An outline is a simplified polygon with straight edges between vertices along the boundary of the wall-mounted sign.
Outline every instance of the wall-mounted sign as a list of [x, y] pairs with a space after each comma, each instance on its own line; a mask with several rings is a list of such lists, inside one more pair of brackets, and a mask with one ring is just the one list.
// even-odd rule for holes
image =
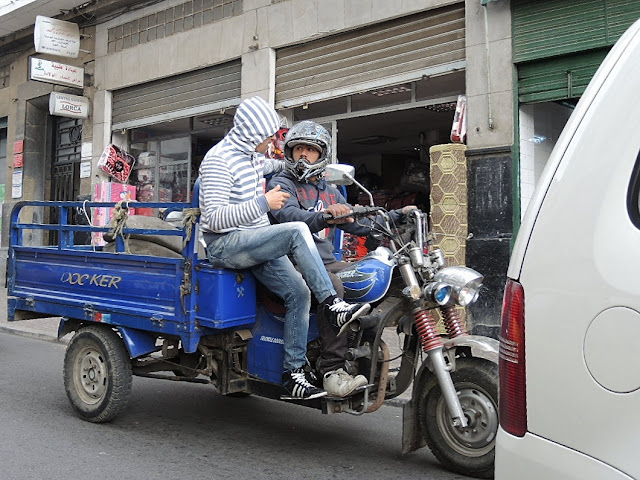
[[14, 141], [14, 148], [13, 167], [23, 167], [23, 157], [24, 143], [24, 139]]
[[49, 111], [51, 115], [75, 118], [87, 118], [89, 114], [89, 102], [88, 98], [80, 96], [52, 92], [50, 95], [49, 104]]
[[80, 36], [79, 29], [77, 24], [37, 15], [34, 30], [34, 41], [36, 52], [66, 57], [77, 58], [79, 53], [80, 45]]
[[12, 178], [12, 198], [14, 199], [22, 197], [22, 169], [18, 169], [13, 171]]
[[68, 65], [39, 58], [30, 57], [30, 74], [29, 79], [50, 83], [74, 87], [83, 88], [84, 84], [84, 68]]
[[13, 166], [14, 168], [18, 168], [23, 167], [23, 153], [16, 153], [18, 154], [14, 154], [13, 161]]

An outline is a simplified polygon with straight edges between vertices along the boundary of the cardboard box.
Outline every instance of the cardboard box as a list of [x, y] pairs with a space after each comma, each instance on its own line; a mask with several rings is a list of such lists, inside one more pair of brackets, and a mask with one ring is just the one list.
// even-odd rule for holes
[[[136, 201], [136, 187], [132, 185], [116, 183], [117, 182], [102, 182], [96, 184], [94, 190], [94, 201], [101, 202], [118, 202], [122, 200], [127, 201]], [[108, 224], [113, 214], [114, 208], [102, 207], [98, 207], [94, 209], [92, 217], [94, 226], [103, 226]], [[93, 232], [92, 237], [94, 245], [104, 245], [103, 232]], [[135, 209], [130, 207], [129, 215], [135, 215]]]

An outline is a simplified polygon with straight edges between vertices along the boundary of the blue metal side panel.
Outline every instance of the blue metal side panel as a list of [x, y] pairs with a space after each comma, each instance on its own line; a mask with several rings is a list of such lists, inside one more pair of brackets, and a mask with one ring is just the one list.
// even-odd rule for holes
[[[254, 327], [252, 331], [253, 336], [248, 345], [248, 369], [250, 374], [263, 380], [278, 384], [282, 381], [284, 355], [283, 348], [283, 341], [284, 319], [275, 315], [259, 306]], [[309, 329], [307, 340], [309, 342], [319, 337], [315, 314], [310, 314]]]
[[61, 251], [45, 248], [13, 247], [12, 254], [15, 268], [9, 282], [8, 319], [13, 320], [16, 309], [124, 326], [155, 332], [183, 336], [193, 334], [195, 325], [183, 311], [180, 296], [180, 287], [183, 276], [183, 259], [174, 259], [80, 251]]
[[224, 329], [235, 327], [253, 325], [256, 315], [256, 281], [252, 274], [247, 271], [238, 272], [231, 270], [213, 268], [208, 262], [199, 262], [196, 268], [195, 278], [196, 288], [196, 316], [200, 326], [205, 328]]

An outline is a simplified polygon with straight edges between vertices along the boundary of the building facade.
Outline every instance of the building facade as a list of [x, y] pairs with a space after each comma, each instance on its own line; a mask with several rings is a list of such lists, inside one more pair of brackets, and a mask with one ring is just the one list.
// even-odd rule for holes
[[[113, 143], [127, 150], [136, 159], [129, 179], [138, 201], [188, 201], [201, 157], [230, 129], [235, 107], [246, 97], [260, 95], [274, 105], [287, 125], [309, 118], [324, 124], [333, 135], [335, 159], [356, 166], [360, 181], [373, 190], [376, 200], [392, 206], [415, 203], [428, 208], [434, 199], [430, 191], [430, 148], [448, 144], [458, 96], [466, 96], [466, 177], [455, 184], [439, 183], [444, 199], [455, 198], [458, 204], [466, 203], [464, 235], [456, 241], [464, 247], [466, 264], [486, 274], [486, 290], [468, 320], [472, 332], [496, 336], [511, 238], [518, 218], [514, 138], [517, 115], [512, 47], [511, 6], [509, 1], [367, 0], [169, 0], [154, 2], [87, 2], [79, 9], [60, 1], [56, 12], [36, 12], [79, 24], [81, 54], [71, 60], [34, 52], [32, 14], [40, 2], [32, 1], [29, 9], [12, 11], [11, 18], [21, 18], [24, 25], [11, 24], [8, 12], [0, 11], [0, 162], [5, 184], [1, 246], [6, 252], [10, 209], [16, 201], [92, 198], [97, 185], [111, 180], [97, 166], [105, 146]], [[82, 88], [30, 80], [30, 61], [35, 57], [66, 63], [84, 69]], [[50, 93], [84, 96], [91, 106], [87, 118], [71, 118], [49, 114]], [[359, 201], [357, 192], [349, 192], [351, 202]]]

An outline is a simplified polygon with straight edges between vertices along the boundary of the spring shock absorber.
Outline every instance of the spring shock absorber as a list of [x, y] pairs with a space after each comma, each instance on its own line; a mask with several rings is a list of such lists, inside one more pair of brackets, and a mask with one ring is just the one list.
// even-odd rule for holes
[[416, 327], [424, 352], [428, 354], [433, 366], [433, 371], [438, 381], [443, 397], [448, 408], [451, 424], [455, 427], [466, 427], [468, 423], [461, 405], [454, 385], [449, 372], [449, 368], [446, 362], [443, 352], [443, 343], [436, 331], [436, 322], [432, 313], [428, 310], [417, 308], [414, 313]]
[[454, 338], [458, 336], [465, 335], [467, 334], [466, 330], [461, 321], [459, 313], [454, 305], [448, 305], [440, 308], [443, 318], [443, 322], [449, 338]]
[[420, 338], [423, 350], [426, 353], [435, 348], [444, 346], [436, 330], [436, 322], [432, 313], [428, 310], [418, 308], [414, 310], [414, 314], [416, 329]]

